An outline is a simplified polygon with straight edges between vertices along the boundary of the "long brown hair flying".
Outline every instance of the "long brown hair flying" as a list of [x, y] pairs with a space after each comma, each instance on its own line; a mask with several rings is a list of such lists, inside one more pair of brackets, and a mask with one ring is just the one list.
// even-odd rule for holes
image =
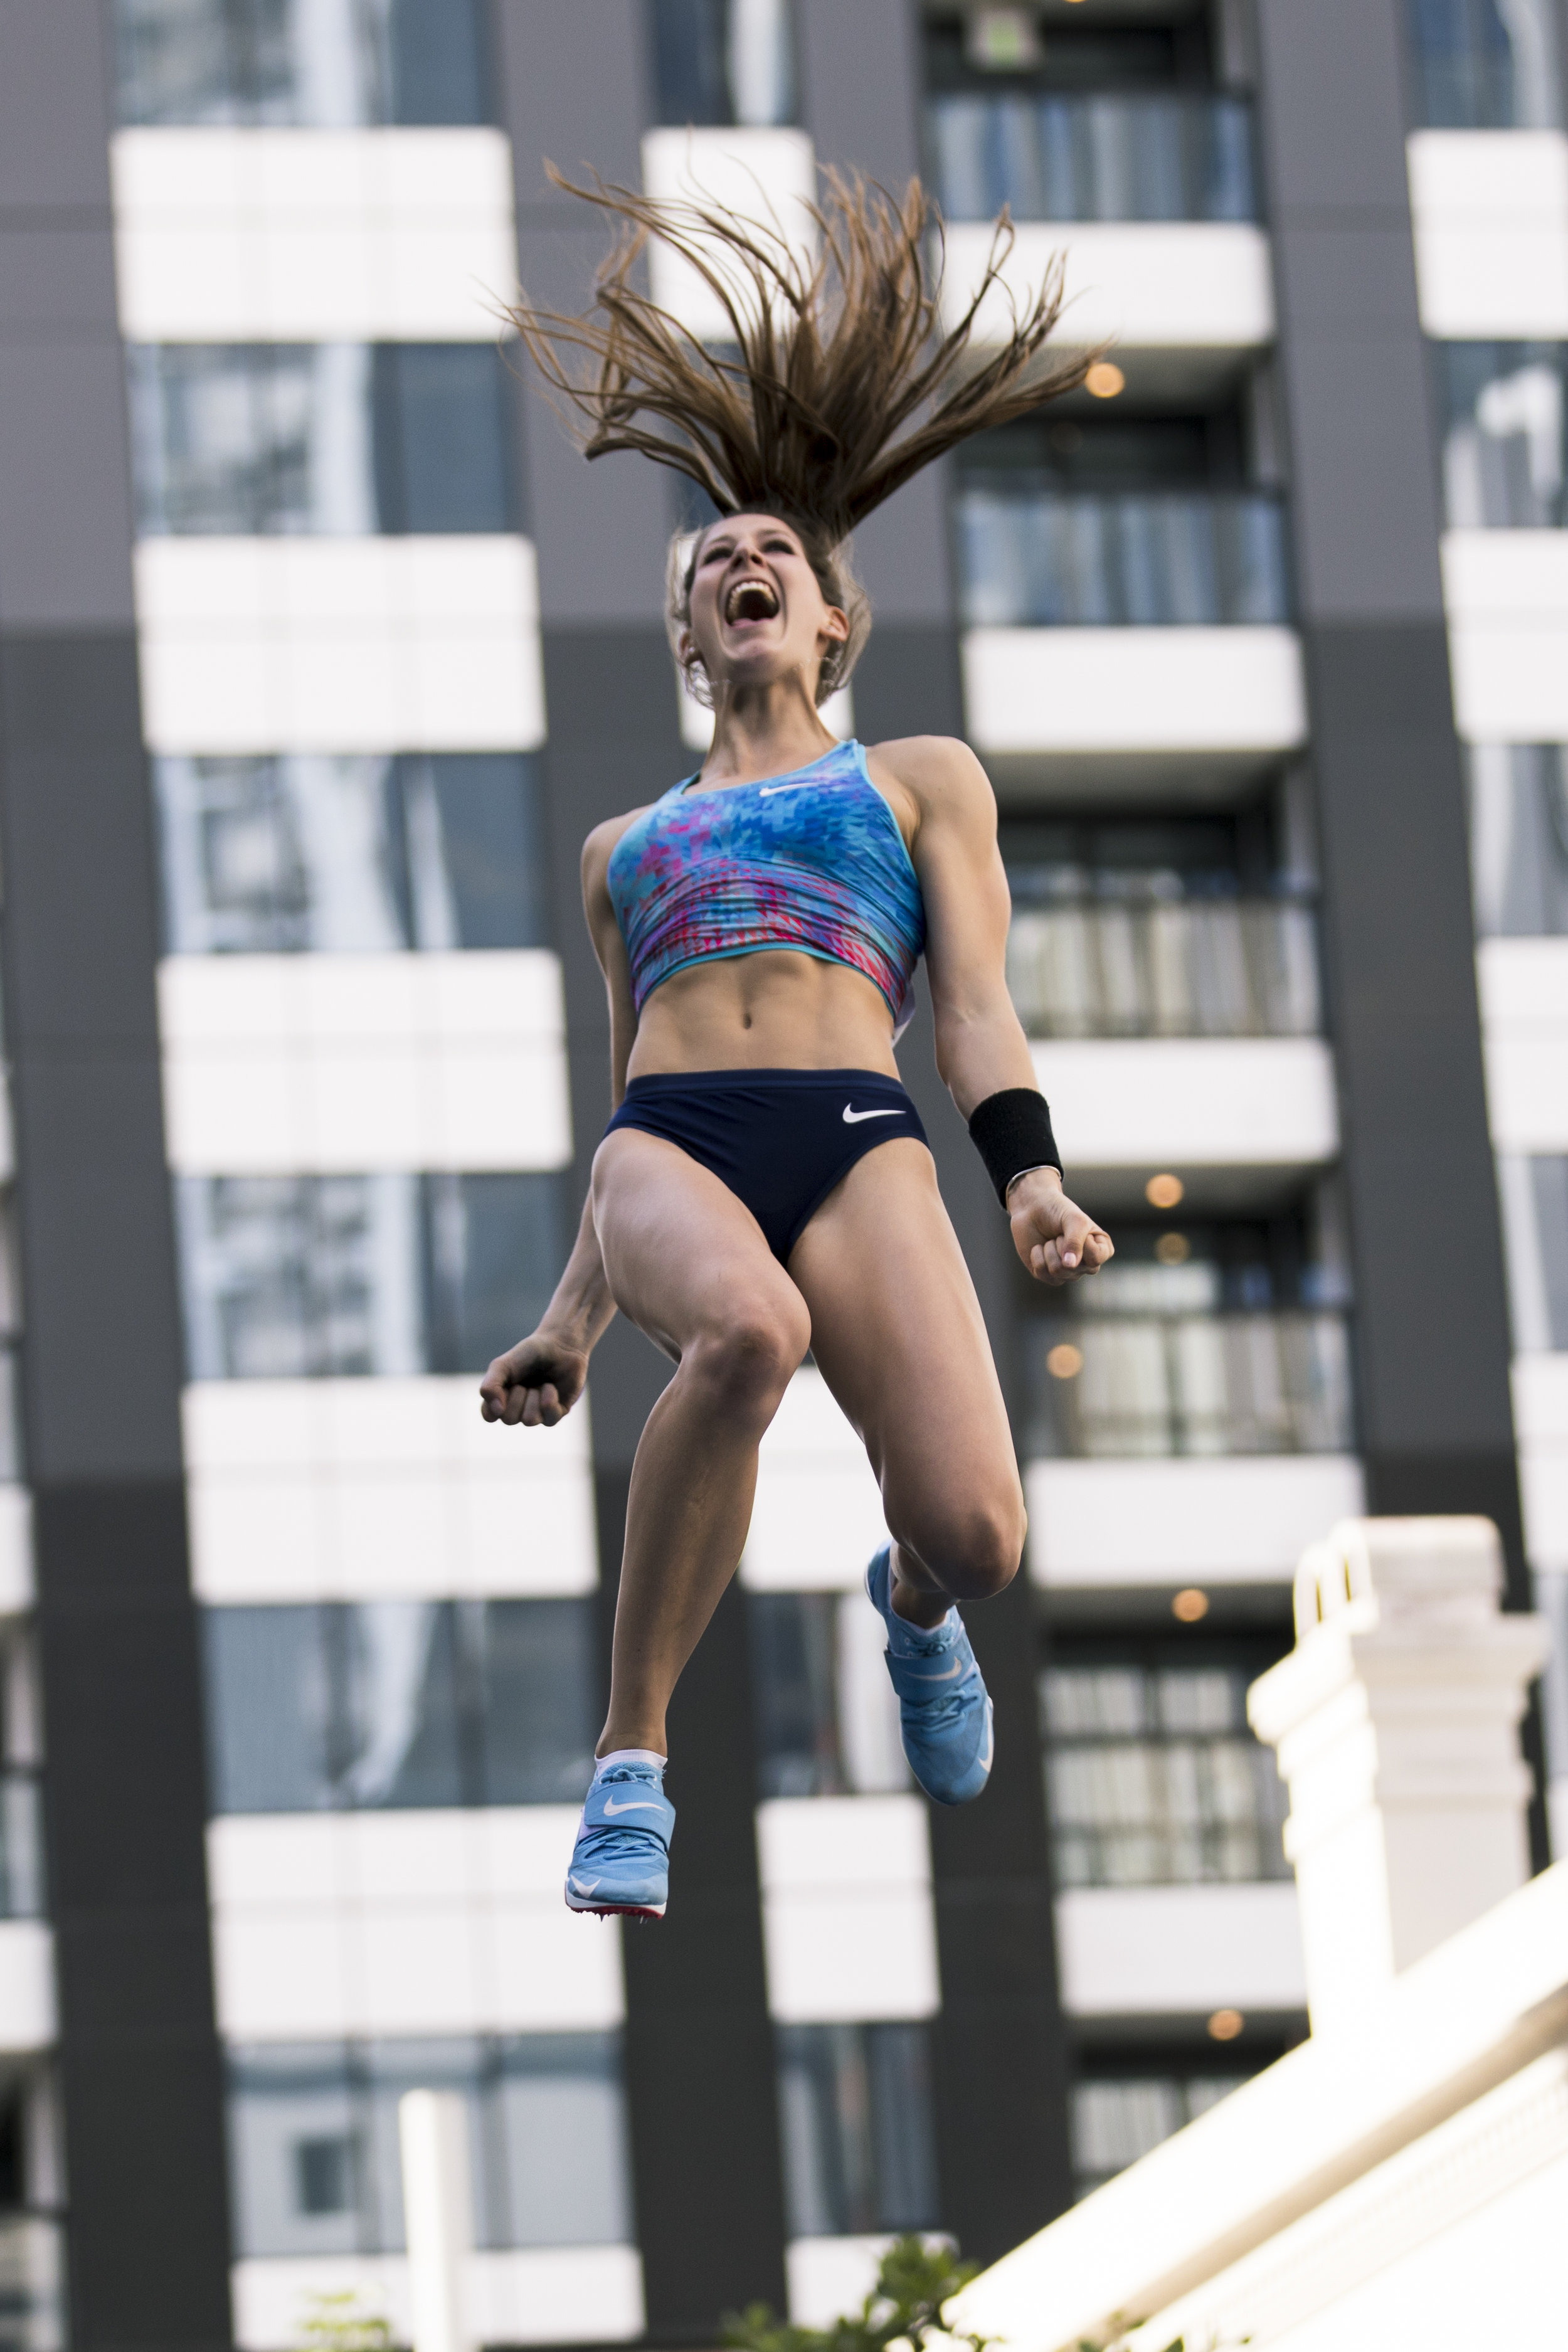
[[[603, 182], [579, 188], [547, 163], [553, 184], [611, 215], [620, 234], [595, 282], [594, 312], [575, 318], [537, 309], [524, 294], [508, 314], [561, 411], [575, 423], [587, 457], [634, 449], [690, 478], [721, 512], [769, 511], [813, 526], [832, 546], [930, 462], [970, 436], [1014, 419], [1080, 383], [1098, 352], [1079, 349], [1040, 360], [1062, 309], [1062, 261], [1054, 259], [1033, 297], [1012, 304], [1011, 333], [988, 355], [971, 352], [978, 311], [1002, 278], [1016, 236], [1007, 214], [999, 217], [980, 283], [956, 322], [944, 333], [928, 250], [942, 224], [918, 179], [899, 202], [881, 186], [826, 171], [823, 202], [808, 208], [820, 241], [815, 257], [791, 244], [778, 218], [756, 225], [701, 201], [664, 201]], [[642, 253], [657, 236], [692, 268], [724, 310], [727, 347], [709, 348], [632, 282]]]

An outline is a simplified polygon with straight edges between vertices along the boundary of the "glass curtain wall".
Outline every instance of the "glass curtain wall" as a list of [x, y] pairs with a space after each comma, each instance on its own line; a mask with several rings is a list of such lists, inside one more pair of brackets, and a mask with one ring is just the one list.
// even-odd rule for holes
[[790, 0], [652, 0], [650, 16], [657, 120], [669, 126], [769, 128], [793, 124], [797, 119], [797, 83]]
[[799, 2025], [776, 2027], [780, 2116], [784, 2145], [787, 2229], [791, 2239], [862, 2235], [934, 2227], [939, 2216], [928, 2031], [921, 2023], [896, 2022]]
[[1453, 529], [1562, 529], [1568, 520], [1565, 489], [1568, 467], [1568, 344], [1559, 341], [1522, 342], [1474, 341], [1433, 345], [1443, 441], [1443, 487], [1447, 523]]
[[745, 1597], [752, 1658], [759, 1798], [889, 1793], [912, 1786], [900, 1745], [897, 1701], [884, 1664], [885, 1629], [860, 1591], [847, 1594], [807, 1592], [750, 1593]]

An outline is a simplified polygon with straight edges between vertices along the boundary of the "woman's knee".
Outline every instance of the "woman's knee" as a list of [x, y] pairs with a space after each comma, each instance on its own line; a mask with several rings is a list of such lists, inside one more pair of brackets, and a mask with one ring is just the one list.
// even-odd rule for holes
[[811, 1341], [809, 1315], [797, 1293], [741, 1297], [728, 1304], [722, 1315], [690, 1340], [681, 1357], [682, 1376], [707, 1391], [717, 1411], [769, 1422]]
[[974, 1498], [939, 1512], [920, 1514], [908, 1537], [899, 1534], [900, 1547], [910, 1549], [942, 1589], [959, 1601], [992, 1598], [1010, 1585], [1021, 1564], [1026, 1525], [1022, 1493], [1016, 1487]]

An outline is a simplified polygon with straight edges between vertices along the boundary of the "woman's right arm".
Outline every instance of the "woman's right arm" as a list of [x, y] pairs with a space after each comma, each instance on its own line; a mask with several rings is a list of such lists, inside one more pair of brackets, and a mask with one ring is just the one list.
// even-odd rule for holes
[[[585, 1384], [589, 1356], [616, 1312], [603, 1265], [590, 1193], [585, 1200], [574, 1248], [536, 1332], [492, 1361], [480, 1385], [482, 1418], [510, 1425], [552, 1426], [575, 1404]], [[611, 1034], [612, 1107], [618, 1108], [624, 1097], [626, 1069], [637, 1029], [628, 961], [607, 886], [608, 856], [632, 816], [597, 827], [584, 845], [583, 865], [584, 910], [607, 988]]]

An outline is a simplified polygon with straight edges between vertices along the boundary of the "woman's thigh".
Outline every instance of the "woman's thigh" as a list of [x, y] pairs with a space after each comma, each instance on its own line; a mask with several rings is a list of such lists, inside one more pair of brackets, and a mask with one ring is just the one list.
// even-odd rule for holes
[[601, 1144], [594, 1163], [593, 1192], [595, 1224], [609, 1288], [618, 1308], [666, 1353], [679, 1361], [695, 1339], [724, 1337], [758, 1325], [777, 1330], [784, 1350], [797, 1363], [810, 1341], [809, 1321], [800, 1291], [772, 1254], [752, 1213], [721, 1180], [675, 1145], [635, 1129], [617, 1129]]
[[1025, 1528], [1023, 1499], [1005, 1404], [973, 1285], [940, 1195], [930, 1153], [914, 1140], [899, 1139], [870, 1151], [854, 1166], [803, 1233], [788, 1265], [811, 1314], [813, 1353], [828, 1386], [862, 1438], [881, 1486], [889, 1531], [942, 1577], [970, 1565], [983, 1588], [1005, 1580], [1016, 1564]]

